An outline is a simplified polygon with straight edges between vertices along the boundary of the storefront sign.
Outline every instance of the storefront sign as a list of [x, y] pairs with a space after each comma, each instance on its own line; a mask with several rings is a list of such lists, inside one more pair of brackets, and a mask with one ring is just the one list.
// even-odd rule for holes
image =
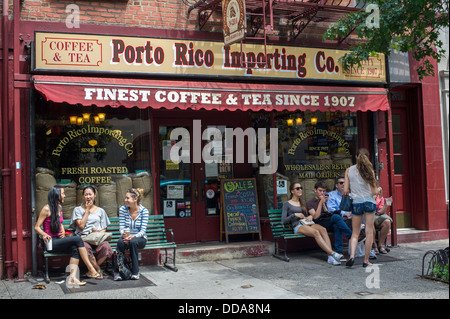
[[223, 0], [222, 3], [223, 20], [223, 24], [224, 42], [225, 46], [238, 42], [245, 38], [246, 24], [246, 15], [245, 0]]
[[244, 44], [241, 52], [240, 44], [227, 46], [220, 42], [119, 36], [36, 32], [35, 37], [36, 51], [33, 72], [54, 71], [81, 72], [85, 74], [89, 72], [110, 72], [115, 74], [128, 73], [173, 76], [199, 76], [261, 78], [268, 78], [313, 80], [359, 81], [386, 82], [384, 55], [372, 57], [360, 67], [354, 67], [348, 72], [344, 72], [339, 60], [347, 51], [312, 48], [268, 45]]
[[300, 110], [323, 111], [327, 110], [334, 111], [383, 111], [388, 110], [388, 104], [386, 90], [381, 88], [330, 87], [287, 85], [275, 85], [209, 82], [157, 81], [147, 80], [127, 79], [126, 85], [122, 79], [45, 76], [34, 76], [35, 88], [39, 91], [49, 100], [74, 104], [118, 107], [122, 105], [126, 107], [155, 108], [205, 109], [230, 110], [285, 110], [296, 111]]

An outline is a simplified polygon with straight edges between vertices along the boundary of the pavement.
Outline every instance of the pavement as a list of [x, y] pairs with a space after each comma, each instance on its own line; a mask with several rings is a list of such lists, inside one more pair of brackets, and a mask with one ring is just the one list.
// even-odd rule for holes
[[[189, 301], [202, 300], [206, 302], [218, 300], [258, 302], [255, 300], [263, 300], [268, 303], [278, 300], [307, 299], [449, 299], [449, 284], [422, 278], [422, 258], [427, 251], [442, 249], [449, 246], [449, 239], [435, 241], [401, 244], [397, 247], [392, 247], [389, 254], [380, 256], [373, 267], [362, 268], [362, 258], [358, 258], [352, 268], [345, 267], [345, 262], [338, 266], [327, 265], [325, 253], [318, 249], [297, 252], [289, 254], [290, 262], [285, 262], [271, 256], [185, 263], [177, 265], [179, 270], [175, 272], [160, 266], [140, 266], [141, 275], [152, 282], [151, 286], [125, 288], [126, 282], [119, 283], [112, 289], [105, 290], [77, 291], [73, 293], [65, 293], [63, 289], [64, 282], [59, 278], [55, 278], [47, 285], [42, 278], [28, 276], [28, 281], [19, 282], [4, 280], [0, 281], [0, 299], [153, 299], [156, 303], [157, 299], [172, 300], [184, 308], [178, 310], [188, 312]], [[46, 289], [35, 289], [31, 286], [44, 282]], [[231, 308], [215, 309], [220, 312], [233, 311]], [[207, 310], [199, 308], [197, 311]]]

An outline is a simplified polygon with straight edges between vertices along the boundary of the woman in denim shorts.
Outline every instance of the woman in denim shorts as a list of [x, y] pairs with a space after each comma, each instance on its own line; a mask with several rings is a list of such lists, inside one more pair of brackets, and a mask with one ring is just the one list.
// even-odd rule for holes
[[373, 168], [369, 158], [369, 153], [367, 149], [362, 148], [358, 150], [356, 157], [356, 164], [348, 168], [345, 173], [344, 192], [349, 194], [353, 200], [352, 221], [352, 235], [350, 241], [351, 252], [349, 260], [347, 261], [346, 266], [351, 267], [354, 262], [354, 258], [361, 226], [362, 219], [364, 214], [366, 227], [365, 253], [363, 267], [370, 265], [369, 260], [369, 256], [373, 241], [374, 217], [376, 209], [376, 204], [373, 196], [377, 193], [377, 182]]

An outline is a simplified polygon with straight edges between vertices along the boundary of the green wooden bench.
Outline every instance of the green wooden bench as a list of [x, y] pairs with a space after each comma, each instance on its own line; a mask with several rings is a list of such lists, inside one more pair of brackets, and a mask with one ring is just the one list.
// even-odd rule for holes
[[[268, 210], [268, 212], [272, 234], [274, 239], [275, 250], [273, 256], [279, 259], [283, 260], [287, 262], [290, 260], [287, 255], [287, 241], [290, 239], [306, 237], [305, 235], [301, 234], [294, 234], [292, 228], [290, 224], [284, 224], [281, 220], [282, 213], [282, 209], [271, 209], [273, 210]], [[281, 249], [279, 244], [278, 244], [278, 240], [284, 240], [284, 245]], [[279, 254], [281, 250], [285, 254], [283, 255]]]
[[[155, 249], [165, 249], [165, 259], [162, 264], [166, 267], [176, 272], [178, 269], [175, 264], [176, 248], [176, 244], [174, 241], [174, 237], [172, 229], [166, 230], [165, 227], [163, 215], [149, 215], [148, 225], [146, 230], [147, 240], [146, 245], [142, 250]], [[116, 250], [117, 242], [121, 236], [119, 230], [119, 217], [113, 217], [109, 219], [111, 223], [106, 230], [113, 234], [112, 238], [109, 242], [114, 252]], [[53, 257], [67, 256], [71, 253], [54, 253], [46, 251], [44, 242], [43, 243], [42, 237], [40, 241], [41, 245], [45, 280], [48, 284], [50, 281], [48, 273], [48, 258]], [[64, 220], [63, 223], [64, 228], [67, 229], [70, 227], [70, 220]], [[168, 249], [173, 249], [173, 254], [169, 257]], [[172, 259], [172, 265], [168, 264], [168, 259]], [[170, 242], [168, 239], [167, 233], [171, 234]], [[161, 262], [161, 254], [159, 254], [160, 264]]]

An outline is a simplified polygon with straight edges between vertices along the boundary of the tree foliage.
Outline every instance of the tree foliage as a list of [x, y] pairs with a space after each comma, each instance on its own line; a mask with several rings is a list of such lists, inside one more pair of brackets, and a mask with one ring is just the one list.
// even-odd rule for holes
[[[439, 62], [446, 53], [443, 42], [439, 40], [439, 34], [444, 28], [449, 26], [449, 0], [368, 0], [375, 5], [375, 10], [364, 10], [347, 15], [337, 22], [331, 25], [324, 34], [324, 39], [333, 40], [339, 40], [345, 38], [350, 32], [355, 32], [358, 38], [355, 44], [350, 46], [350, 52], [344, 55], [341, 59], [344, 69], [348, 70], [355, 65], [361, 65], [361, 61], [368, 60], [370, 56], [380, 53], [390, 55], [392, 49], [401, 52], [407, 52], [411, 51], [415, 60], [420, 61], [417, 71], [420, 81], [425, 76], [434, 75], [434, 69], [429, 57]], [[378, 20], [380, 25], [375, 25]]]

